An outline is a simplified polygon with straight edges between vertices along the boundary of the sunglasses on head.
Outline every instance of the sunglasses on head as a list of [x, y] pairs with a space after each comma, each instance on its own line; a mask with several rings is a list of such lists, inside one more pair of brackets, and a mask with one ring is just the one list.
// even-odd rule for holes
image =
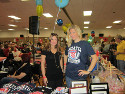
[[52, 36], [59, 36], [55, 33], [51, 33]]

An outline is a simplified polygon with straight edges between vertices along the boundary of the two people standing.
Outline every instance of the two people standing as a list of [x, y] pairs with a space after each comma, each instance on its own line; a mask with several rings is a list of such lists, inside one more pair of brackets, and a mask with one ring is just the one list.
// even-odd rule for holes
[[[64, 69], [66, 69], [66, 82], [68, 89], [70, 86], [70, 84], [72, 80], [84, 80], [86, 79], [88, 74], [92, 71], [97, 61], [97, 57], [93, 49], [90, 44], [86, 41], [83, 41], [81, 37], [82, 37], [81, 31], [79, 27], [76, 25], [70, 26], [67, 32], [67, 44], [68, 46], [66, 48], [64, 58], [64, 66], [65, 64]], [[61, 53], [59, 49], [58, 42], [58, 38], [57, 34], [53, 33], [51, 33], [51, 35], [49, 39], [49, 44], [47, 46], [45, 51], [42, 51], [41, 60], [41, 67], [43, 78], [44, 84], [48, 86], [53, 88], [54, 90], [57, 87], [62, 86], [63, 80], [63, 72], [62, 74], [63, 68], [63, 64], [61, 56]], [[90, 66], [89, 67], [87, 63], [89, 55], [92, 59]], [[45, 66], [45, 61], [46, 63], [46, 69]]]

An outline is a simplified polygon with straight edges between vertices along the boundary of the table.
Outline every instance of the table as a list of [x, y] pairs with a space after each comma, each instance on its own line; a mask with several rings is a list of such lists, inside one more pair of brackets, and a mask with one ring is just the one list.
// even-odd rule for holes
[[0, 81], [3, 77], [7, 77], [8, 73], [9, 72], [4, 71], [0, 71]]
[[[0, 62], [3, 62], [3, 63], [0, 64], [0, 70], [3, 70], [4, 69], [4, 61], [5, 61], [7, 57], [0, 57]], [[2, 68], [1, 69], [1, 67], [2, 67]]]
[[102, 54], [102, 56], [105, 60], [107, 58], [108, 61], [109, 59], [109, 55], [105, 54]]
[[[120, 80], [122, 82], [122, 84], [124, 84], [124, 89], [125, 89], [125, 77], [121, 77], [124, 76], [124, 74], [114, 66], [116, 66], [110, 65], [110, 68], [108, 63], [100, 63], [100, 65], [104, 68], [104, 70], [107, 70], [103, 72], [100, 72], [100, 74], [98, 75], [100, 77], [101, 82], [105, 82], [105, 81], [109, 83], [109, 87], [112, 87], [110, 88], [113, 91], [113, 89], [116, 86], [116, 87], [120, 87], [118, 86], [118, 83], [121, 83], [119, 82], [116, 84], [117, 80], [113, 81], [113, 79], [117, 79]], [[120, 93], [115, 93], [115, 92], [112, 92], [110, 91], [110, 94], [125, 94], [125, 91], [120, 91]], [[112, 80], [109, 79], [108, 77], [112, 77]], [[109, 80], [107, 80], [107, 81], [105, 80], [104, 79], [107, 79], [108, 78]], [[103, 81], [102, 78], [103, 78]], [[113, 84], [113, 83], [115, 83]], [[113, 87], [113, 88], [112, 88]]]
[[4, 60], [6, 60], [7, 57], [0, 57], [0, 62]]

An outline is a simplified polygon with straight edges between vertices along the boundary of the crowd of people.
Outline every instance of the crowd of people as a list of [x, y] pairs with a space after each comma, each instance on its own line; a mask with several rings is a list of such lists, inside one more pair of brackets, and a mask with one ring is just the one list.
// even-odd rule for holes
[[[1, 41], [0, 46], [0, 57], [7, 57], [6, 61], [5, 59], [4, 67], [7, 68], [9, 67], [7, 66], [12, 66], [10, 65], [15, 64], [18, 68], [18, 66], [21, 62], [21, 55], [24, 53], [29, 53], [30, 56], [32, 53], [32, 46], [29, 46], [26, 44], [17, 45], [17, 43], [8, 41], [7, 41], [3, 43]], [[0, 67], [1, 69], [1, 65]], [[2, 63], [1, 64], [2, 66]]]
[[120, 35], [115, 36], [114, 38], [112, 38], [110, 42], [108, 42], [102, 41], [102, 43], [96, 42], [94, 43], [93, 48], [95, 50], [100, 52], [100, 54], [105, 54], [109, 56], [108, 60], [112, 63], [110, 64], [112, 64], [117, 68], [124, 73], [125, 73], [125, 38]]
[[[63, 84], [63, 72], [66, 71], [65, 76], [68, 89], [71, 85], [71, 81], [82, 80], [86, 80], [88, 75], [89, 75], [95, 66], [98, 59], [95, 51], [99, 51], [101, 55], [102, 54], [108, 54], [109, 56], [109, 61], [120, 70], [124, 73], [125, 73], [125, 41], [121, 35], [119, 35], [112, 39], [110, 43], [107, 43], [103, 41], [101, 44], [99, 42], [95, 42], [94, 45], [90, 45], [90, 44], [87, 40], [87, 34], [82, 35], [82, 33], [78, 25], [73, 25], [68, 28], [67, 33], [66, 40], [67, 38], [67, 45], [63, 52], [61, 50], [59, 43], [59, 38], [57, 34], [55, 33], [51, 33], [49, 40], [46, 46], [41, 48], [40, 49], [41, 45], [39, 42], [37, 45], [41, 51], [41, 68], [43, 80], [44, 85], [51, 87], [54, 89], [57, 87], [61, 87]], [[28, 53], [26, 54], [31, 57], [32, 54], [36, 53], [36, 49], [33, 45], [23, 44], [19, 46], [15, 43], [9, 42], [10, 43], [4, 42], [4, 48], [2, 43], [0, 43], [0, 57], [7, 57], [6, 62], [5, 60], [4, 66], [7, 67], [13, 64], [15, 64], [16, 68], [16, 72], [1, 80], [2, 82], [7, 83], [6, 80], [7, 78], [9, 82], [15, 80], [22, 81], [26, 81], [24, 80], [20, 80], [28, 76], [30, 68], [29, 69], [30, 61], [30, 60], [23, 57], [24, 53]], [[18, 73], [19, 69], [24, 71], [21, 71]], [[91, 61], [89, 60], [90, 58], [91, 56]], [[64, 58], [61, 57], [64, 56]], [[24, 69], [26, 68], [27, 70]]]

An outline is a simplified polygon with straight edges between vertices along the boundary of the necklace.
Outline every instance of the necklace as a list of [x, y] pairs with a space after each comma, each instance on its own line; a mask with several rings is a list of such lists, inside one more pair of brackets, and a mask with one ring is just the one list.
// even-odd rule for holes
[[[60, 68], [59, 67], [57, 64], [56, 58], [54, 53], [55, 65], [56, 63], [56, 68]], [[60, 55], [59, 57], [59, 62], [60, 60]]]
[[56, 49], [51, 49], [51, 51], [54, 55], [57, 51]]

